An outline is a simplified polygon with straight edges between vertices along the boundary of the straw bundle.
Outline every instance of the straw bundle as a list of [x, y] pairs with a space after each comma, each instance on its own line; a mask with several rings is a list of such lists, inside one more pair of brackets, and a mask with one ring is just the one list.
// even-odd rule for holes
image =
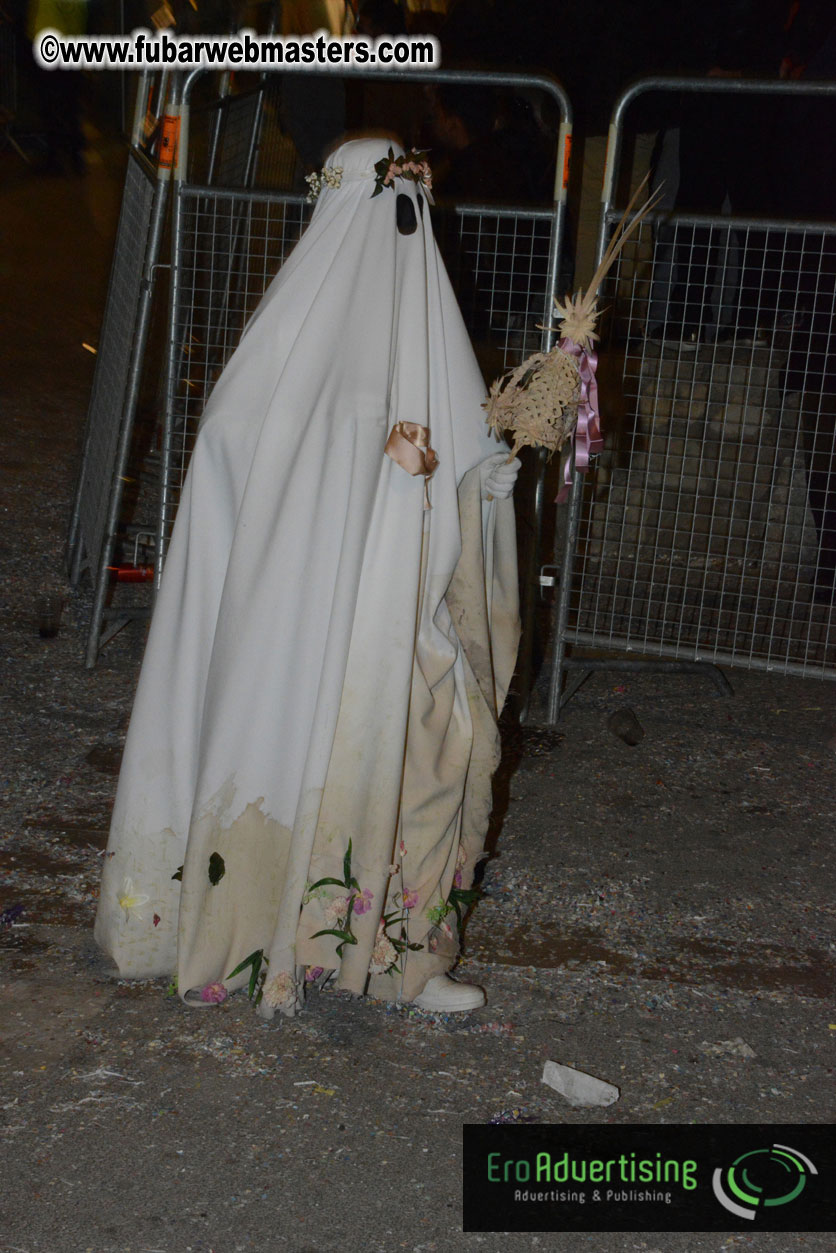
[[588, 357], [597, 338], [596, 327], [599, 314], [597, 296], [601, 283], [628, 239], [655, 204], [658, 193], [646, 200], [629, 223], [628, 219], [647, 182], [646, 177], [629, 203], [585, 292], [581, 289], [561, 302], [555, 299], [555, 309], [560, 318], [556, 329], [560, 341], [548, 352], [534, 353], [518, 366], [493, 382], [485, 405], [488, 425], [498, 434], [509, 431], [512, 448], [509, 459], [513, 459], [522, 446], [543, 447], [551, 454], [561, 449], [577, 427], [579, 405], [582, 401], [581, 369], [591, 370], [594, 377], [595, 359]]

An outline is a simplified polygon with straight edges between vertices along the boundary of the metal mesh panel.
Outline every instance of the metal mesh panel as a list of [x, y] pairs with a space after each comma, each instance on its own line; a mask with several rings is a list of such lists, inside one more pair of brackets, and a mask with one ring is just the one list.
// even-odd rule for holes
[[[294, 143], [283, 131], [279, 116], [280, 84], [275, 77], [267, 77], [255, 86], [240, 92], [212, 96], [209, 82], [201, 83], [197, 101], [190, 107], [188, 174], [188, 184], [242, 189], [257, 186], [266, 190], [291, 191], [297, 158]], [[225, 90], [226, 86], [222, 80], [219, 86]]]
[[243, 94], [224, 97], [217, 105], [218, 114], [215, 123], [217, 130], [216, 146], [209, 181], [216, 185], [224, 187], [245, 187], [251, 185], [262, 102], [262, 89], [258, 89]]
[[125, 402], [126, 386], [133, 348], [140, 294], [155, 188], [154, 178], [132, 154], [129, 158], [112, 268], [85, 434], [83, 457], [76, 498], [79, 525], [87, 563], [94, 571], [98, 565], [107, 526], [107, 515]]
[[611, 353], [623, 351], [624, 414], [616, 431], [610, 422], [606, 449], [597, 462], [582, 507], [568, 641], [803, 674], [833, 674], [836, 663], [833, 578], [836, 567], [836, 384], [832, 363], [836, 277], [836, 228], [680, 217], [653, 233], [648, 223], [626, 253], [602, 302], [611, 307]]
[[500, 355], [491, 364], [498, 370], [514, 365], [541, 346], [542, 334], [537, 325], [550, 315], [546, 303], [554, 215], [551, 210], [513, 208], [473, 207], [465, 205], [451, 211], [434, 213], [435, 231], [469, 332], [476, 346], [486, 345]]
[[[180, 209], [175, 255], [176, 289], [172, 356], [180, 365], [177, 378], [170, 384], [169, 415], [171, 451], [167, 482], [164, 533], [169, 534], [201, 413], [215, 380], [237, 344], [245, 322], [300, 235], [311, 210], [303, 197], [263, 193], [240, 194], [185, 186], [179, 191]], [[467, 325], [486, 371], [502, 369], [539, 347], [540, 335], [535, 323], [543, 320], [554, 218], [550, 211], [460, 206], [433, 216]]]
[[293, 187], [298, 158], [294, 143], [282, 126], [280, 116], [281, 84], [279, 79], [272, 77], [267, 79], [263, 91], [262, 116], [259, 134], [257, 158], [254, 184], [260, 188], [290, 191]]
[[304, 198], [230, 193], [185, 187], [180, 190], [179, 230], [175, 246], [177, 297], [172, 330], [174, 359], [180, 362], [178, 376], [169, 383], [168, 407], [171, 450], [168, 472], [164, 533], [169, 533], [203, 408], [213, 385], [237, 344], [245, 323], [298, 238], [311, 211]]

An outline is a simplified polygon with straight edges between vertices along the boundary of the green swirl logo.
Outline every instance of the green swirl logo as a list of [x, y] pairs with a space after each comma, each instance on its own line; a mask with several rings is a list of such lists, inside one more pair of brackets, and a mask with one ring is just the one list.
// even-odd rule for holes
[[758, 1149], [742, 1154], [727, 1168], [716, 1168], [713, 1175], [713, 1190], [717, 1199], [727, 1210], [741, 1218], [754, 1220], [760, 1209], [785, 1205], [795, 1200], [804, 1191], [808, 1175], [817, 1175], [818, 1171], [810, 1159], [799, 1151], [784, 1145], [774, 1144], [770, 1148]]

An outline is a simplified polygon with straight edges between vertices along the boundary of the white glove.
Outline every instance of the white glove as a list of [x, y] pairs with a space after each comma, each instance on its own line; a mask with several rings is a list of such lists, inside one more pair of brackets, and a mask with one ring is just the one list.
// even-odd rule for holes
[[511, 495], [521, 466], [520, 460], [516, 457], [509, 463], [507, 452], [501, 452], [493, 455], [481, 463], [480, 467], [481, 487], [482, 500], [499, 499], [506, 499]]

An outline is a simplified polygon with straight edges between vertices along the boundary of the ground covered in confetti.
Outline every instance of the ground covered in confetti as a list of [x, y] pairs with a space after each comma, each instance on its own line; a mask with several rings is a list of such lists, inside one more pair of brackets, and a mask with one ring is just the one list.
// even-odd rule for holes
[[[15, 359], [4, 444], [10, 481], [2, 555], [5, 598], [0, 624], [5, 673], [2, 730], [4, 817], [0, 879], [4, 1200], [0, 1247], [24, 1253], [232, 1253], [261, 1250], [396, 1249], [823, 1250], [833, 1246], [826, 1234], [461, 1234], [461, 1127], [465, 1123], [833, 1122], [836, 1036], [832, 814], [836, 783], [836, 714], [829, 684], [732, 672], [733, 697], [692, 675], [596, 673], [578, 692], [555, 730], [508, 728], [481, 898], [468, 921], [460, 976], [485, 984], [489, 1005], [473, 1014], [444, 1016], [317, 992], [297, 1019], [264, 1025], [241, 994], [202, 1012], [186, 1010], [162, 980], [131, 984], [115, 978], [91, 937], [102, 852], [144, 635], [136, 622], [111, 641], [94, 671], [82, 666], [91, 591], [66, 585], [61, 552], [93, 362], [82, 343], [96, 344], [119, 175], [118, 157], [101, 147], [83, 180], [49, 182], [17, 170], [3, 190], [0, 220], [15, 240], [22, 264], [0, 343]], [[569, 1065], [618, 1086], [620, 1098], [607, 1108], [575, 1109], [541, 1079], [547, 1060]], [[48, 591], [65, 597], [59, 633], [41, 638], [38, 603]], [[611, 713], [629, 707], [645, 733], [632, 747], [607, 729]], [[47, 198], [51, 226], [35, 235], [31, 224]]]

